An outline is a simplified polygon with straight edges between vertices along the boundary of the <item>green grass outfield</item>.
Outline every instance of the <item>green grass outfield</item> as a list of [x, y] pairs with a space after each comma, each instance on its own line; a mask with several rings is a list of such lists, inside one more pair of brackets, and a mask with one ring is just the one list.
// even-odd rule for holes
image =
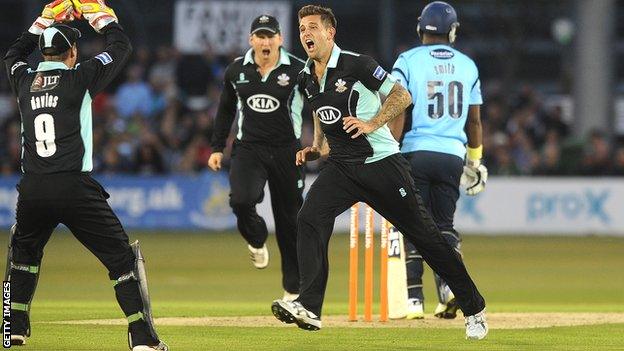
[[[467, 266], [488, 303], [488, 312], [494, 315], [501, 312], [566, 312], [624, 313], [624, 239], [604, 237], [499, 237], [466, 236], [463, 245]], [[226, 326], [178, 326], [165, 323], [158, 328], [162, 338], [175, 350], [498, 350], [624, 350], [624, 323], [521, 329], [499, 329], [492, 323], [488, 339], [478, 342], [466, 342], [463, 329], [449, 323], [448, 328], [420, 326], [389, 328], [324, 327], [320, 332], [306, 332], [293, 327], [283, 327], [266, 318], [259, 318], [259, 326], [246, 324]], [[270, 302], [281, 295], [279, 259], [274, 237], [269, 238], [272, 259], [269, 268], [262, 270], [252, 268], [245, 245], [238, 234], [141, 233], [132, 235], [133, 239], [139, 239], [146, 258], [153, 306], [156, 317], [193, 317], [270, 316]], [[33, 334], [24, 350], [126, 350], [124, 325], [62, 324], [64, 320], [117, 319], [123, 316], [115, 302], [113, 290], [103, 266], [68, 233], [58, 232], [53, 235], [46, 249], [39, 284], [32, 307]], [[331, 270], [324, 315], [347, 315], [348, 235], [335, 235], [330, 244]], [[435, 307], [432, 273], [426, 272], [427, 313]], [[2, 256], [6, 253], [6, 234], [0, 242]]]

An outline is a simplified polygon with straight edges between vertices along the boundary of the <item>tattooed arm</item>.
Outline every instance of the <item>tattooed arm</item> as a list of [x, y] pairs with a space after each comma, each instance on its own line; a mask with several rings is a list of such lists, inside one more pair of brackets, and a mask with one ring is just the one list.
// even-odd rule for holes
[[407, 90], [399, 83], [395, 83], [382, 106], [378, 114], [369, 121], [364, 121], [351, 116], [343, 119], [343, 128], [348, 134], [355, 130], [357, 131], [350, 137], [356, 138], [362, 134], [368, 134], [376, 130], [398, 116], [412, 103], [411, 96]]

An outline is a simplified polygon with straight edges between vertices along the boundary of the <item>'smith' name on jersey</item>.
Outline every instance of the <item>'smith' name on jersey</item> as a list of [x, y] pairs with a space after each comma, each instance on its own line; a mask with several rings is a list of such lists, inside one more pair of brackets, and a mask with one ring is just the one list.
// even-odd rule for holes
[[38, 109], [45, 108], [53, 108], [57, 107], [59, 96], [51, 95], [48, 93], [44, 94], [46, 95], [38, 96], [32, 96], [31, 99], [31, 107], [33, 111]]
[[412, 114], [411, 130], [406, 132], [401, 151], [405, 153], [417, 151], [432, 151], [450, 154], [463, 158], [466, 152], [465, 147], [467, 140], [465, 127], [471, 105], [482, 105], [482, 100], [480, 88], [479, 73], [474, 61], [464, 54], [448, 45], [436, 44], [417, 47], [400, 54], [393, 67], [392, 74], [396, 76], [400, 82], [412, 95], [414, 103]]

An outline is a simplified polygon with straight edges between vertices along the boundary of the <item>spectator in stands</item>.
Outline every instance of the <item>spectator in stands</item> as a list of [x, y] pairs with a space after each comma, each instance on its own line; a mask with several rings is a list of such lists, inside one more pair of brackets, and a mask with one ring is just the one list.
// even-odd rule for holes
[[145, 117], [149, 117], [151, 115], [153, 108], [152, 93], [149, 86], [142, 78], [144, 69], [142, 66], [134, 64], [128, 69], [127, 76], [127, 81], [122, 84], [119, 88], [116, 95], [116, 107], [119, 114], [122, 118], [127, 119], [136, 114], [139, 114]]
[[578, 173], [585, 175], [603, 176], [611, 174], [611, 148], [604, 133], [599, 130], [594, 130], [590, 132], [589, 141], [585, 147], [583, 160], [580, 169]]
[[619, 176], [624, 176], [624, 145], [620, 145], [617, 149], [615, 153], [614, 160], [612, 175]]
[[138, 149], [135, 154], [134, 159], [134, 173], [142, 175], [156, 175], [165, 173], [165, 169], [160, 152], [155, 143], [147, 142], [139, 143]]
[[563, 115], [561, 106], [554, 106], [549, 112], [546, 116], [544, 123], [546, 130], [555, 130], [560, 138], [564, 138], [569, 136], [569, 127], [563, 119]]

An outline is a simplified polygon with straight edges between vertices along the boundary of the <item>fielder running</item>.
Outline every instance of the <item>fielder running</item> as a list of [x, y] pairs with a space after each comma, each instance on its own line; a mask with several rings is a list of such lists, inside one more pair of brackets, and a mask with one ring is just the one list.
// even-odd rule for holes
[[[91, 99], [112, 81], [124, 66], [132, 48], [113, 10], [101, 2], [88, 0], [56, 0], [45, 7], [43, 13], [33, 24], [9, 49], [4, 59], [11, 87], [18, 100], [22, 126], [22, 177], [17, 187], [19, 194], [16, 213], [17, 223], [11, 228], [6, 277], [12, 284], [10, 320], [12, 345], [23, 345], [31, 332], [29, 316], [30, 306], [36, 288], [44, 248], [52, 233], [59, 223], [66, 225], [78, 240], [102, 262], [108, 270], [118, 302], [128, 320], [128, 342], [132, 351], [167, 350], [167, 346], [159, 340], [152, 319], [143, 258], [137, 242], [130, 245], [126, 234], [118, 219], [107, 203], [108, 195], [101, 185], [89, 175], [92, 168], [92, 130]], [[75, 28], [54, 22], [71, 19], [75, 16], [85, 17], [96, 31], [104, 36], [106, 43], [104, 51], [88, 60], [76, 65], [78, 53], [76, 43], [81, 33]], [[38, 45], [44, 59], [35, 70], [29, 67], [27, 58]]]
[[282, 281], [285, 299], [294, 300], [299, 293], [299, 273], [296, 246], [297, 235], [296, 224], [297, 213], [303, 201], [304, 178], [303, 167], [295, 164], [295, 156], [301, 145], [299, 141], [301, 133], [303, 100], [296, 87], [296, 77], [303, 67], [303, 61], [290, 54], [280, 46], [283, 42], [278, 21], [271, 15], [261, 15], [252, 22], [249, 41], [251, 47], [243, 57], [238, 58], [227, 67], [212, 142], [213, 153], [208, 162], [210, 168], [215, 171], [220, 169], [226, 141], [238, 109], [239, 113], [238, 132], [233, 148], [231, 165], [229, 174], [231, 187], [230, 204], [237, 219], [238, 229], [247, 242], [253, 265], [259, 269], [267, 267], [269, 260], [269, 253], [265, 244], [268, 234], [266, 223], [256, 211], [256, 205], [263, 200], [265, 185], [268, 181], [275, 224], [276, 239], [281, 253]]
[[[487, 169], [481, 164], [482, 148], [482, 133], [480, 117], [480, 107], [482, 100], [478, 70], [474, 62], [467, 56], [451, 47], [455, 39], [458, 24], [455, 9], [445, 2], [437, 1], [427, 5], [419, 18], [418, 33], [424, 44], [400, 54], [391, 72], [411, 94], [414, 103], [412, 113], [411, 129], [404, 136], [401, 151], [410, 164], [415, 184], [427, 208], [445, 240], [460, 254], [460, 235], [454, 228], [454, 215], [459, 194], [460, 178], [464, 179], [467, 195], [475, 195], [483, 190], [487, 177]], [[407, 258], [406, 262], [408, 293], [408, 319], [424, 318], [424, 299], [422, 287], [423, 257], [417, 248], [407, 240], [406, 248]], [[454, 293], [440, 276], [435, 274], [439, 302], [434, 312], [437, 318], [455, 319], [458, 306]], [[400, 129], [403, 125], [402, 118], [397, 118], [394, 124]], [[465, 168], [463, 161], [467, 154]], [[395, 136], [401, 132], [395, 131]]]
[[[348, 209], [356, 202], [365, 202], [396, 226], [419, 250], [431, 267], [450, 284], [466, 316], [466, 338], [481, 339], [488, 333], [485, 318], [485, 302], [469, 275], [458, 253], [445, 241], [428, 213], [412, 179], [407, 161], [400, 155], [398, 144], [392, 136], [386, 123], [399, 115], [411, 102], [410, 94], [370, 57], [342, 50], [335, 44], [336, 20], [330, 8], [308, 5], [298, 11], [300, 40], [309, 58], [298, 79], [299, 85], [314, 114], [315, 131], [314, 144], [298, 152], [297, 163], [302, 164], [329, 152], [328, 161], [309, 191], [298, 216], [298, 252], [301, 275], [300, 296], [294, 301], [274, 300], [271, 311], [281, 322], [294, 323], [304, 330], [317, 330], [321, 328], [321, 313], [329, 272], [328, 246], [336, 216]], [[382, 106], [379, 93], [388, 96]]]

